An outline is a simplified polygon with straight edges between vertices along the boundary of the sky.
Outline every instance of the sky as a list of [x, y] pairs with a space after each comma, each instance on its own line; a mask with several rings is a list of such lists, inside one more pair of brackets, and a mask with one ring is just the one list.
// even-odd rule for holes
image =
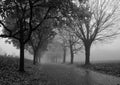
[[[110, 40], [107, 41], [109, 42], [99, 43], [93, 44], [91, 50], [91, 61], [108, 61], [108, 60], [112, 61], [116, 60], [120, 60], [120, 37], [119, 35], [116, 39], [108, 41]], [[83, 61], [85, 57], [83, 58], [82, 56], [78, 57]]]
[[0, 38], [0, 48], [2, 51], [2, 53], [0, 52], [2, 54], [5, 53], [13, 55], [14, 53], [14, 55], [18, 55], [19, 54], [19, 50], [15, 48], [12, 44], [6, 43], [5, 42], [6, 39], [4, 39]]

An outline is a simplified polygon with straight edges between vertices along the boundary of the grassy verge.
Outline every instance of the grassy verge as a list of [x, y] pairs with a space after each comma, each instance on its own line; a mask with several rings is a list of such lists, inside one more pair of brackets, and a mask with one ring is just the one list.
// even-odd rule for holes
[[112, 75], [119, 77], [120, 77], [120, 63], [97, 63], [95, 64], [94, 64], [88, 66], [76, 64], [78, 65], [75, 66], [80, 67], [81, 67], [89, 69], [94, 71], [98, 71], [98, 72], [107, 74]]
[[32, 65], [32, 61], [29, 60], [25, 60], [25, 73], [20, 73], [18, 70], [19, 64], [18, 66], [19, 62], [19, 59], [17, 58], [10, 57], [0, 56], [0, 85], [47, 85], [44, 83], [47, 83], [46, 76], [42, 71], [41, 73], [40, 66], [36, 65]]

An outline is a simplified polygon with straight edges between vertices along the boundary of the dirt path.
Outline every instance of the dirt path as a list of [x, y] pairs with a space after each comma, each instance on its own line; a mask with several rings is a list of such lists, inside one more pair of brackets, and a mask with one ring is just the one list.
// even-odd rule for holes
[[41, 70], [45, 72], [47, 76], [48, 84], [46, 85], [120, 85], [120, 78], [115, 77], [107, 75], [106, 75], [99, 73], [88, 70], [83, 69], [81, 68], [77, 68], [73, 66], [68, 65], [50, 64], [44, 64], [43, 66], [42, 64]]

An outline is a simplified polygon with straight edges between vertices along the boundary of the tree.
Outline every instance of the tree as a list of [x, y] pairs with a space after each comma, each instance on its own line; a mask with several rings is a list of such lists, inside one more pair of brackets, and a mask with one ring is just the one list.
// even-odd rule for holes
[[74, 5], [74, 14], [71, 14], [68, 20], [69, 20], [67, 24], [67, 25], [71, 26], [71, 29], [74, 34], [76, 34], [77, 37], [82, 40], [85, 50], [85, 56], [86, 56], [85, 60], [85, 64], [88, 65], [90, 64], [90, 53], [91, 45], [96, 41], [103, 41], [109, 39], [114, 39], [112, 38], [119, 34], [119, 28], [118, 30], [117, 24], [119, 20], [118, 16], [119, 12], [118, 9], [119, 11], [119, 0], [113, 0], [115, 1], [109, 0], [91, 0], [89, 1], [88, 1], [84, 3], [78, 3], [80, 4], [75, 7]]
[[[19, 71], [24, 72], [24, 49], [25, 45], [30, 39], [33, 32], [40, 27], [45, 20], [49, 18], [59, 18], [55, 16], [50, 17], [52, 16], [50, 15], [58, 15], [58, 12], [61, 11], [61, 13], [63, 12], [64, 14], [68, 12], [64, 12], [63, 11], [67, 10], [68, 7], [71, 2], [71, 0], [63, 0], [65, 1], [57, 0], [3, 0], [1, 1], [0, 2], [0, 17], [1, 15], [0, 23], [1, 25], [4, 29], [2, 36], [1, 34], [0, 37], [2, 37], [12, 39], [14, 41], [15, 41], [19, 42], [20, 50], [20, 64]], [[50, 14], [51, 9], [52, 11]]]
[[67, 62], [66, 61], [66, 54], [67, 50], [66, 41], [64, 39], [62, 44], [63, 52], [63, 63]]
[[[82, 44], [78, 37], [73, 33], [70, 31], [69, 32], [69, 27], [65, 28], [67, 27], [64, 28], [64, 25], [62, 28], [58, 29], [59, 33], [58, 31], [60, 37], [63, 42], [63, 46], [64, 44], [63, 49], [63, 50], [66, 51], [66, 47], [69, 47], [70, 51], [70, 56], [71, 58], [70, 63], [73, 64], [74, 59], [74, 55], [79, 51], [82, 49]], [[65, 52], [64, 51], [63, 63], [65, 59]]]
[[0, 25], [4, 28], [3, 32], [4, 33], [0, 35], [0, 37], [8, 38], [13, 40], [19, 42], [20, 50], [20, 62], [19, 71], [24, 72], [24, 49], [25, 45], [30, 39], [33, 32], [40, 27], [45, 20], [49, 18], [48, 16], [50, 11], [54, 8], [55, 11], [55, 8], [58, 9], [57, 6], [58, 8], [58, 2], [60, 5], [59, 1], [57, 2], [52, 1], [54, 0], [47, 1], [49, 0], [24, 0], [26, 1], [22, 0], [3, 0], [5, 1], [0, 1], [0, 13], [1, 17], [0, 21]]
[[[34, 32], [31, 38], [28, 46], [30, 46], [31, 46], [33, 50], [32, 51], [33, 56], [34, 56], [33, 60], [33, 64], [36, 64], [39, 59], [39, 63], [40, 61], [40, 59], [42, 55], [39, 54], [41, 54], [45, 51], [47, 50], [47, 45], [51, 42], [54, 37], [56, 33], [53, 31], [53, 27], [51, 26], [45, 26], [41, 29], [39, 29]], [[31, 50], [29, 47], [28, 48], [28, 50]]]
[[62, 58], [63, 57], [62, 54], [62, 46], [60, 42], [55, 40], [55, 39], [52, 41], [53, 42], [48, 45], [48, 50], [46, 54], [47, 54], [47, 58], [52, 62], [58, 63]]

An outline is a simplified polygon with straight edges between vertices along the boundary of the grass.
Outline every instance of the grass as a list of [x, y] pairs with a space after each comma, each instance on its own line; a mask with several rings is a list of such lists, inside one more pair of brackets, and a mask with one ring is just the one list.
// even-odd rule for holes
[[18, 58], [14, 58], [9, 56], [9, 57], [4, 56], [0, 56], [0, 85], [47, 85], [44, 83], [47, 83], [46, 77], [48, 77], [44, 74], [45, 73], [40, 70], [40, 66], [36, 65], [34, 65], [33, 66], [32, 61], [28, 60], [25, 59], [25, 73], [21, 73], [18, 71], [19, 65], [19, 60]]
[[120, 64], [118, 61], [117, 63], [113, 62], [108, 62], [110, 63], [98, 63], [92, 64], [88, 66], [78, 64], [75, 66], [80, 67], [87, 68], [88, 69], [102, 73], [115, 76], [120, 77]]

